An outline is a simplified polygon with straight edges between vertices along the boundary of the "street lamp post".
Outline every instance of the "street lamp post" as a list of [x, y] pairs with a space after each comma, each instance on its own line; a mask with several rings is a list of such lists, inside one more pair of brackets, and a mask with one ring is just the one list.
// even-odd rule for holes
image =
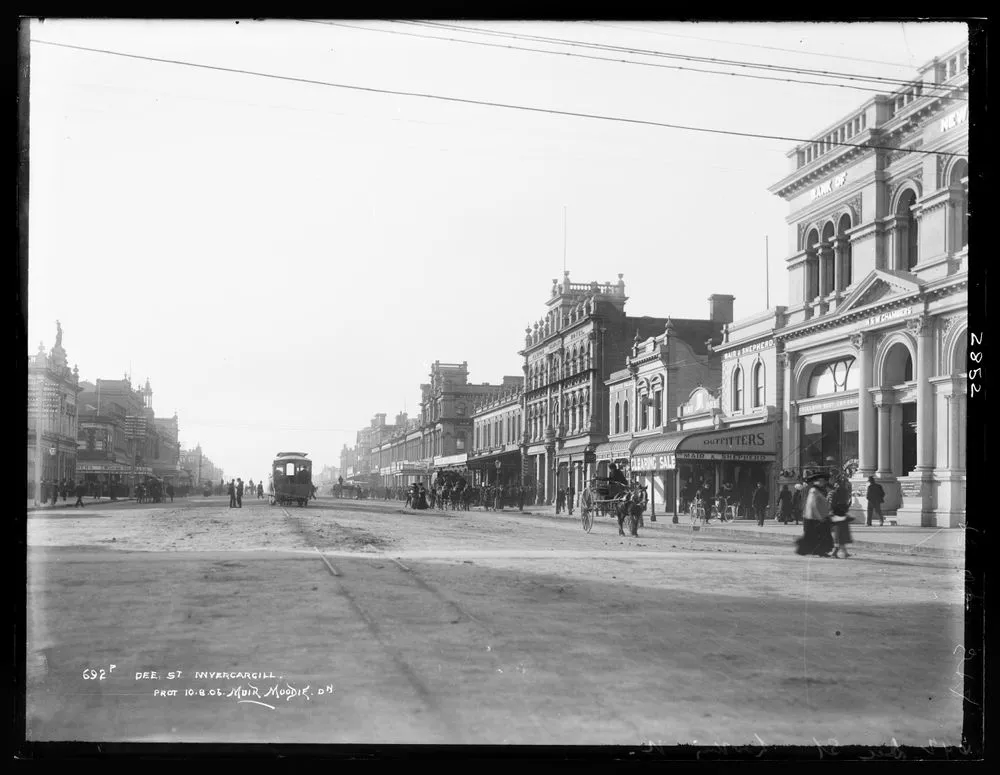
[[496, 479], [496, 483], [499, 488], [500, 484], [500, 474], [502, 465], [500, 460], [498, 458], [495, 462], [496, 474], [497, 474]]

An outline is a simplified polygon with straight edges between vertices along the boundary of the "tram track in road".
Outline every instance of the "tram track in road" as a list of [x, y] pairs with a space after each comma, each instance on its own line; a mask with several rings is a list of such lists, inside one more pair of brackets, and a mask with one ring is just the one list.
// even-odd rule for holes
[[[458, 670], [478, 659], [491, 676], [516, 671], [521, 662], [518, 654], [507, 654], [495, 645], [498, 641], [496, 628], [447, 595], [412, 566], [411, 560], [404, 561], [386, 554], [357, 554], [329, 557], [317, 546], [310, 544], [327, 573], [335, 582], [337, 591], [410, 686], [423, 705], [441, 725], [441, 731], [449, 743], [481, 743], [483, 740], [468, 740], [465, 719], [447, 706], [447, 699], [433, 686], [435, 682], [430, 670], [418, 668], [393, 641], [401, 636], [390, 633], [394, 627], [408, 627], [405, 622], [380, 617], [374, 609], [385, 603], [378, 596], [366, 603], [364, 598], [391, 588], [402, 578], [409, 589], [418, 589], [422, 595], [433, 600], [432, 607], [443, 613], [436, 626], [449, 628], [449, 635], [459, 635], [469, 649]], [[627, 713], [601, 691], [594, 681], [584, 675], [573, 678], [575, 691], [622, 725], [639, 732]], [[537, 730], [545, 730], [545, 718], [532, 709], [536, 698], [525, 696], [524, 684], [519, 684], [517, 690], [520, 701], [517, 713]], [[309, 543], [309, 532], [299, 517], [280, 506], [281, 512], [300, 536]], [[384, 584], [372, 581], [372, 575], [379, 576], [389, 572]], [[364, 578], [353, 570], [359, 562], [365, 564]], [[417, 607], [411, 603], [407, 608], [411, 610]]]
[[[328, 573], [335, 581], [338, 595], [344, 599], [352, 611], [364, 624], [369, 634], [378, 644], [391, 661], [396, 670], [406, 681], [425, 709], [432, 713], [443, 739], [456, 742], [462, 742], [462, 728], [437, 698], [430, 688], [387, 635], [376, 619], [358, 600], [358, 596], [349, 587], [349, 574], [345, 577], [342, 561], [339, 568], [329, 561], [318, 547], [310, 543], [310, 547], [315, 551]], [[291, 515], [285, 507], [279, 506], [280, 511], [296, 532], [309, 543], [310, 539], [306, 534], [300, 519]], [[359, 557], [357, 561], [365, 562], [368, 558]]]

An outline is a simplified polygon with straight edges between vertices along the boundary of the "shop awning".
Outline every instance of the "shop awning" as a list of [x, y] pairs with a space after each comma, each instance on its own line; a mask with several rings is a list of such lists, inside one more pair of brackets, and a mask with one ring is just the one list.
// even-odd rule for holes
[[433, 462], [433, 468], [441, 470], [450, 470], [465, 469], [467, 466], [467, 454], [463, 453], [458, 455], [436, 457]]
[[478, 465], [493, 465], [495, 461], [519, 455], [520, 451], [520, 447], [514, 447], [510, 448], [501, 448], [485, 451], [468, 456], [468, 465], [471, 467]]
[[640, 440], [632, 451], [632, 456], [670, 453], [676, 451], [682, 441], [694, 434], [691, 432], [674, 432], [676, 433], [665, 434], [646, 439]]
[[572, 446], [567, 446], [556, 451], [556, 458], [563, 459], [571, 457], [582, 460], [587, 452], [589, 444], [580, 444]]
[[648, 471], [671, 470], [676, 469], [676, 451], [682, 442], [693, 434], [690, 432], [676, 432], [643, 439], [637, 443], [631, 453], [630, 469], [634, 471]]
[[126, 464], [118, 463], [111, 461], [82, 461], [77, 463], [75, 469], [77, 473], [123, 474], [126, 475], [153, 475], [153, 468], [146, 466], [133, 466]]
[[628, 459], [631, 454], [631, 448], [634, 442], [632, 439], [628, 439], [602, 443], [597, 446], [595, 454], [597, 461], [610, 461], [620, 459]]

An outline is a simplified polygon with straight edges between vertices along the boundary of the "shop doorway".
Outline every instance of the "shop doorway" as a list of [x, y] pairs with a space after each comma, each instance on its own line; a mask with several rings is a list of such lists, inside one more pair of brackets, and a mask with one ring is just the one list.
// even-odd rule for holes
[[916, 468], [917, 456], [917, 403], [905, 403], [901, 405], [902, 415], [902, 437], [901, 441], [902, 463], [901, 475], [906, 476]]

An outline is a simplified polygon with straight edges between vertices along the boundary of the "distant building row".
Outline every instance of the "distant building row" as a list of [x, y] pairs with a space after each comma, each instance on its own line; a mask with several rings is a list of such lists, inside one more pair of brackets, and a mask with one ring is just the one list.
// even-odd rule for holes
[[41, 449], [40, 479], [45, 482], [82, 481], [109, 494], [131, 492], [137, 483], [154, 476], [180, 487], [222, 480], [223, 472], [202, 454], [200, 446], [188, 451], [180, 449], [178, 417], [157, 418], [152, 407], [153, 392], [148, 380], [142, 388], [134, 388], [128, 375], [119, 380], [98, 379], [93, 383], [79, 380], [78, 368], [69, 369], [62, 341], [62, 328], [57, 324], [56, 342], [49, 353], [40, 344], [37, 354], [29, 358], [27, 481], [29, 497], [33, 497], [36, 460]]

